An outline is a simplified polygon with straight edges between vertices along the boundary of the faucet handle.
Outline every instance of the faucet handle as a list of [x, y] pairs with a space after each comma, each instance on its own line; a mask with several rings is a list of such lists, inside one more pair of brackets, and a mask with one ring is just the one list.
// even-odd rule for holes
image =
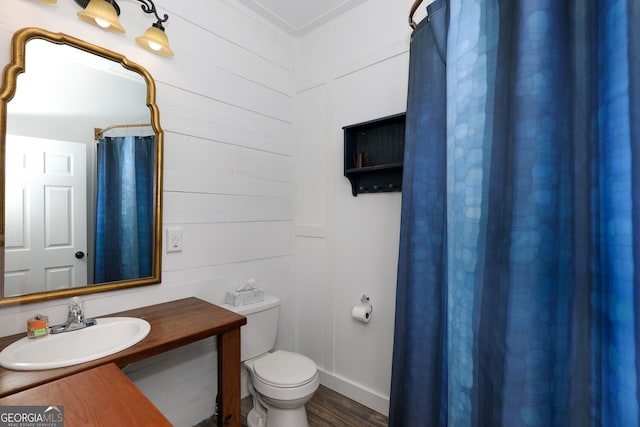
[[69, 311], [73, 311], [78, 312], [78, 311], [82, 312], [84, 309], [84, 303], [80, 297], [76, 296], [73, 296], [68, 302], [68, 307]]
[[70, 299], [68, 303], [68, 317], [67, 322], [68, 324], [73, 323], [84, 323], [84, 305], [83, 300], [76, 296]]

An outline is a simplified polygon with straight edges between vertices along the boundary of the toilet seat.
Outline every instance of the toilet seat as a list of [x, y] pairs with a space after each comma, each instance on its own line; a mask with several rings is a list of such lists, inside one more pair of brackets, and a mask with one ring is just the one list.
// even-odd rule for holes
[[317, 369], [315, 363], [307, 357], [302, 355], [282, 350], [278, 350], [260, 358], [253, 363], [253, 370], [257, 379], [261, 382], [272, 387], [283, 388], [291, 388], [300, 387], [313, 381], [317, 376]]

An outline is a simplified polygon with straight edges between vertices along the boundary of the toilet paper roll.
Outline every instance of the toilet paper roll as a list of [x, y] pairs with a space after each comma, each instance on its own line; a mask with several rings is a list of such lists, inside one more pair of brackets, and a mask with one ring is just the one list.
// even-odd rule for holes
[[370, 319], [371, 319], [372, 307], [371, 305], [357, 305], [352, 308], [352, 318], [361, 322], [365, 323], [369, 323]]

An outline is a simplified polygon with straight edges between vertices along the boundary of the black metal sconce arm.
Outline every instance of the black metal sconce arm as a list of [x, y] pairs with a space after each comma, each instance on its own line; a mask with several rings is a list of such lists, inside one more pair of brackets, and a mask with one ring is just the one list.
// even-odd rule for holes
[[167, 21], [169, 17], [165, 13], [163, 18], [160, 18], [154, 3], [150, 0], [136, 0], [141, 3], [141, 8], [144, 12], [149, 14], [153, 13], [157, 19], [157, 22], [153, 25], [155, 26], [163, 30], [164, 30], [162, 23]]

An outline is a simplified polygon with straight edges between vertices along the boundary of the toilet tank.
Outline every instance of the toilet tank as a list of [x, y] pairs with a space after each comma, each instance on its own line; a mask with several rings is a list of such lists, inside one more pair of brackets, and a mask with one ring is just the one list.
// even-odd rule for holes
[[237, 307], [225, 304], [221, 306], [226, 309], [247, 317], [247, 323], [241, 329], [241, 361], [245, 361], [256, 357], [269, 351], [274, 348], [277, 334], [279, 310], [280, 300], [274, 296], [264, 295], [264, 301]]

